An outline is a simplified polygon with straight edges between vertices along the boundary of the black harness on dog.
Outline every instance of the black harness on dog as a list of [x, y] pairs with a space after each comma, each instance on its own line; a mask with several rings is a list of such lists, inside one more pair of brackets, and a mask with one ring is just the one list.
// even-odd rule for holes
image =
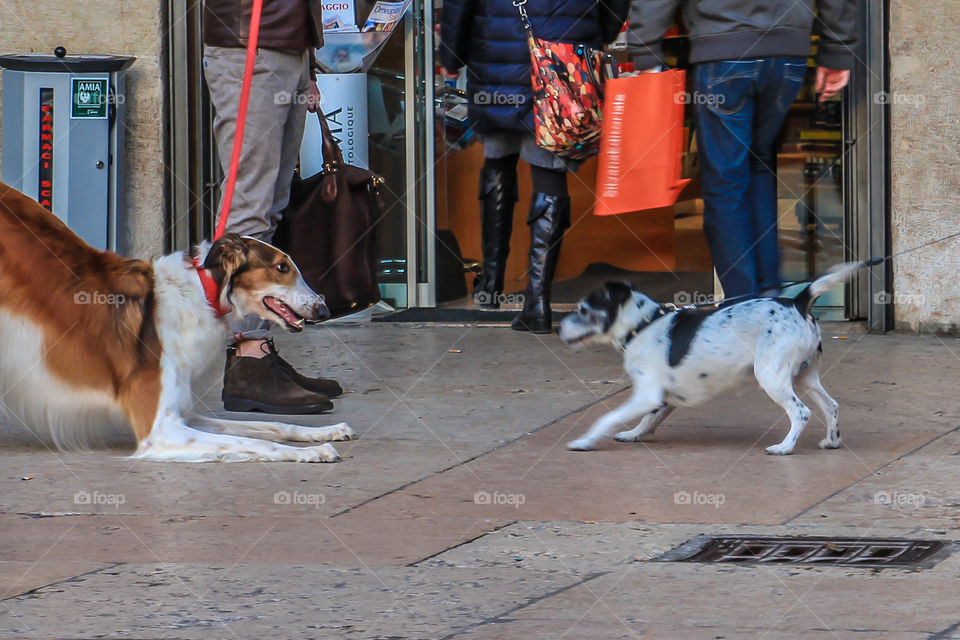
[[675, 312], [677, 309], [671, 309], [665, 305], [661, 305], [655, 314], [651, 317], [642, 321], [627, 333], [621, 344], [624, 349], [630, 342], [634, 338], [644, 329], [658, 319], [663, 317], [669, 312]]

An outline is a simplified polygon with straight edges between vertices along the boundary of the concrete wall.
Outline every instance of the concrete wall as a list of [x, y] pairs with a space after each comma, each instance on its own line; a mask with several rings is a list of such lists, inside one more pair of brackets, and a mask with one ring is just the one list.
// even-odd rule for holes
[[164, 29], [160, 1], [138, 0], [2, 0], [0, 6], [0, 53], [51, 53], [56, 46], [62, 45], [71, 53], [134, 55], [138, 60], [126, 71], [127, 91], [126, 173], [128, 211], [120, 212], [122, 221], [117, 243], [130, 255], [147, 258], [163, 250], [164, 193], [162, 46]]
[[[907, 249], [936, 238], [960, 231], [960, 55], [960, 29], [960, 1], [892, 0], [890, 38], [892, 125], [891, 154], [892, 180], [892, 234], [894, 252]], [[894, 302], [897, 327], [912, 331], [960, 333], [960, 237], [898, 258], [894, 262]]]

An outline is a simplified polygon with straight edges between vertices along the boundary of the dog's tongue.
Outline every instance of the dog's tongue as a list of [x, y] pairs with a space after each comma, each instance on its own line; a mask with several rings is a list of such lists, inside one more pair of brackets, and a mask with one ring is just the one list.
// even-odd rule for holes
[[264, 304], [273, 311], [279, 315], [288, 323], [297, 327], [300, 319], [288, 306], [277, 299], [273, 297], [264, 297]]

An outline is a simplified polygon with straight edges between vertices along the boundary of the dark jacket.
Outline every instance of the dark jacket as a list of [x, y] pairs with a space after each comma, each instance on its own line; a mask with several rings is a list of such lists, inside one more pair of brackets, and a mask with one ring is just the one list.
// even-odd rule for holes
[[[258, 46], [269, 49], [296, 51], [322, 46], [323, 38], [321, 0], [263, 0], [262, 10], [258, 40]], [[204, 0], [203, 29], [203, 40], [206, 45], [226, 47], [246, 47], [254, 0]]]
[[[468, 69], [469, 113], [471, 125], [481, 134], [507, 130], [533, 130], [531, 71], [530, 53], [518, 10], [510, 0], [444, 0], [440, 44], [441, 64], [450, 71], [455, 71], [466, 65]], [[614, 40], [624, 22], [629, 0], [528, 0], [525, 6], [535, 35], [540, 39], [584, 44], [597, 48]]]
[[856, 0], [632, 0], [628, 41], [635, 66], [640, 70], [660, 65], [663, 58], [663, 35], [674, 20], [678, 8], [683, 4], [683, 21], [691, 40], [690, 63], [724, 60], [751, 59], [778, 56], [810, 56], [812, 32], [820, 36], [816, 61], [818, 65], [836, 69], [851, 69], [854, 61], [853, 48], [856, 42]]

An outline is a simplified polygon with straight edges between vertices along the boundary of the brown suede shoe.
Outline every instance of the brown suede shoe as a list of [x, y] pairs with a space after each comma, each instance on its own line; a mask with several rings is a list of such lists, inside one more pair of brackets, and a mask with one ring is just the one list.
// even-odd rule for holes
[[333, 409], [333, 405], [328, 396], [310, 391], [297, 384], [288, 373], [269, 356], [261, 358], [245, 357], [238, 357], [233, 349], [228, 349], [224, 377], [224, 385], [222, 396], [224, 408], [229, 411], [258, 411], [274, 414], [311, 414], [327, 412]]
[[267, 358], [273, 358], [277, 363], [298, 385], [307, 390], [325, 395], [329, 398], [339, 397], [343, 394], [343, 390], [340, 384], [336, 381], [332, 379], [322, 378], [313, 378], [303, 375], [296, 371], [294, 367], [280, 356], [274, 344], [272, 339], [267, 339], [266, 344], [269, 351]]

